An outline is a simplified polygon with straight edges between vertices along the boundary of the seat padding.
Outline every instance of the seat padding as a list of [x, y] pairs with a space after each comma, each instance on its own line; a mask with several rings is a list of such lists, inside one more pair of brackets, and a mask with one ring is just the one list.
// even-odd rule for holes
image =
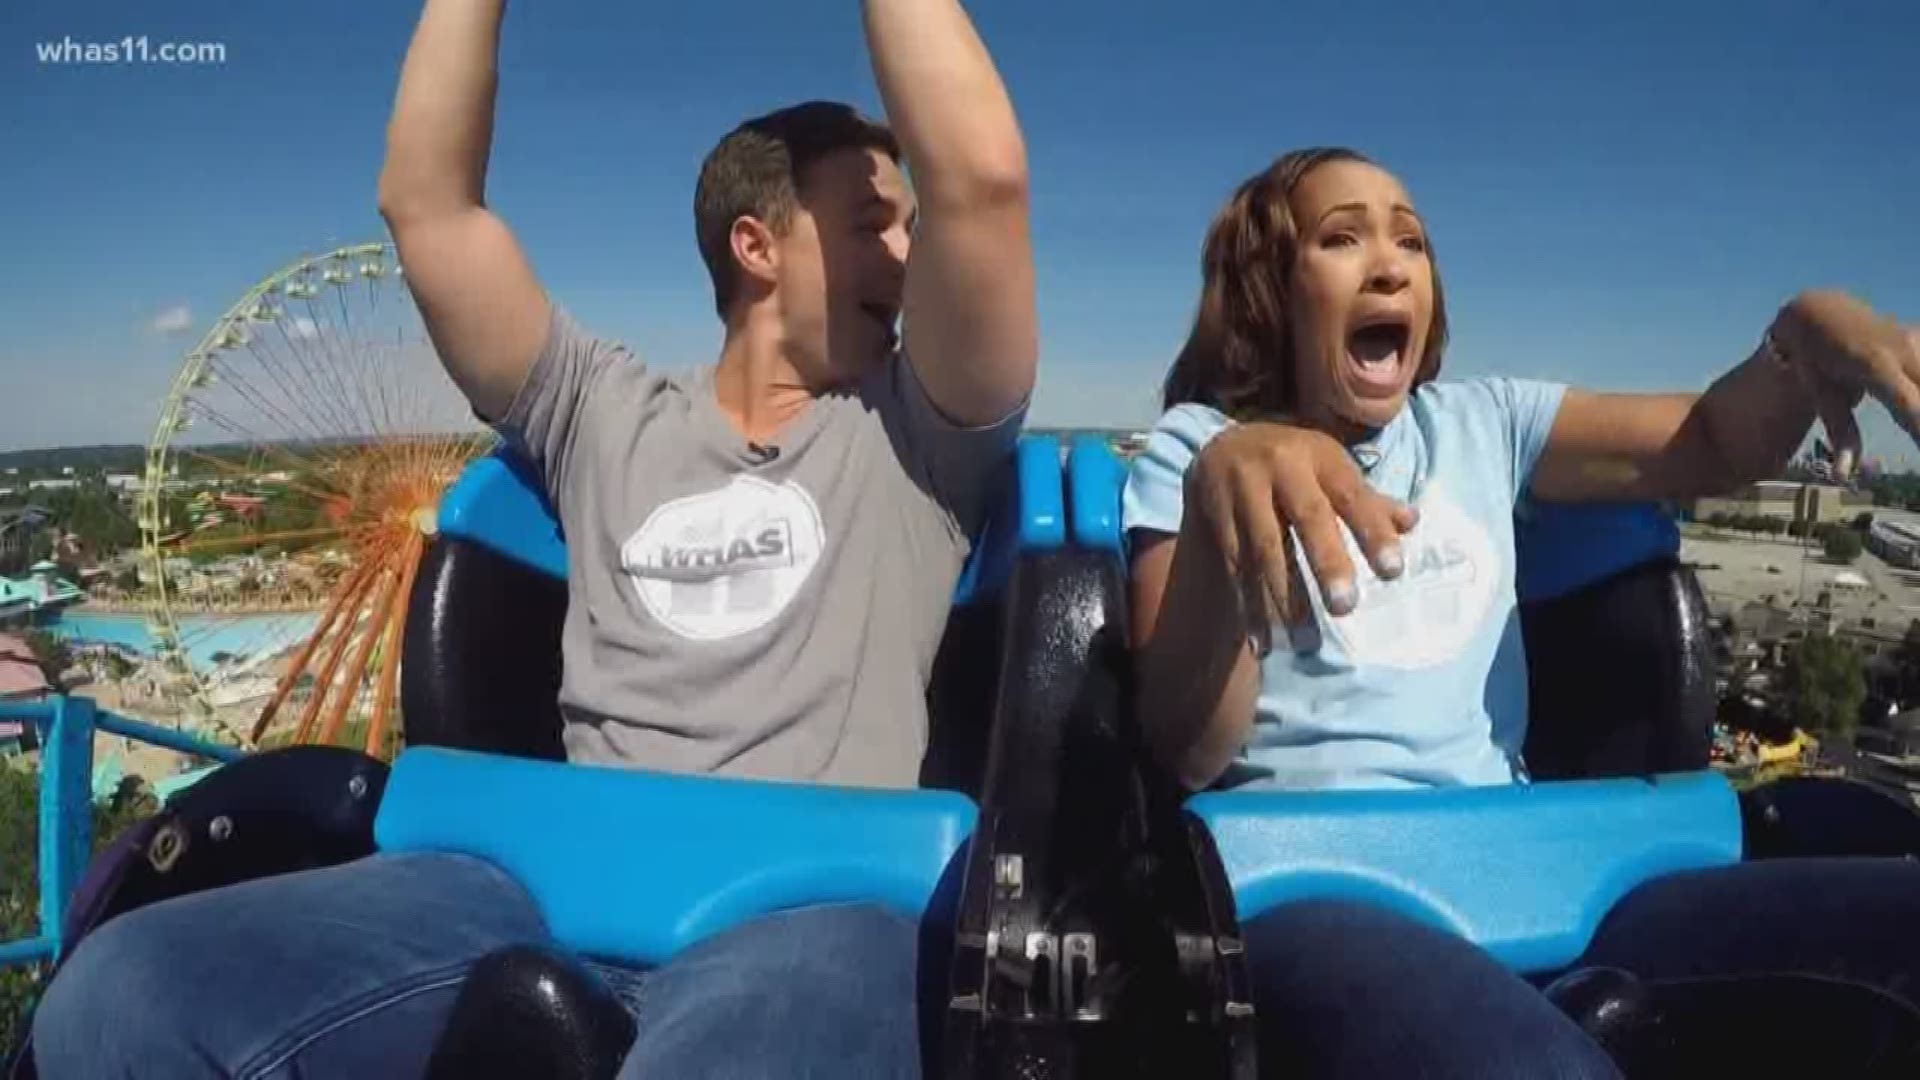
[[525, 458], [511, 449], [504, 448], [470, 463], [452, 486], [445, 492], [438, 507], [436, 523], [439, 533], [479, 543], [522, 565], [561, 580], [567, 576], [567, 551], [556, 513], [540, 489], [540, 482]]
[[1073, 438], [1064, 469], [1066, 490], [1071, 512], [1071, 529], [1075, 545], [1086, 549], [1124, 554], [1121, 520], [1121, 497], [1126, 481], [1126, 468], [1102, 436], [1082, 432]]
[[1528, 501], [1515, 514], [1516, 586], [1521, 602], [1536, 602], [1554, 599], [1642, 564], [1673, 559], [1679, 553], [1680, 537], [1673, 517], [1653, 502], [1563, 504]]
[[425, 552], [415, 577], [404, 633], [400, 684], [405, 736], [409, 746], [432, 745], [559, 760], [565, 757], [558, 700], [562, 677], [560, 638], [568, 603], [565, 581], [489, 545], [452, 533], [443, 533]]
[[1707, 769], [1718, 699], [1709, 614], [1694, 574], [1670, 557], [1642, 563], [1551, 598], [1522, 603], [1521, 615], [1529, 675], [1529, 722], [1523, 756], [1534, 779], [1598, 778]]
[[1558, 970], [1581, 955], [1599, 922], [1621, 896], [1642, 882], [1672, 872], [1734, 864], [1741, 858], [1741, 823], [1735, 795], [1721, 776], [1708, 772], [1646, 778], [1416, 791], [1226, 792], [1197, 795], [1187, 804], [1212, 832], [1243, 923], [1281, 904], [1313, 898], [1374, 902], [1452, 931], [1479, 945], [1514, 970], [1531, 974]]
[[932, 790], [886, 791], [679, 775], [641, 770], [555, 763], [437, 748], [411, 748], [395, 760], [375, 826], [375, 841], [382, 851], [451, 851], [485, 858], [508, 872], [533, 895], [559, 943], [587, 955], [645, 965], [659, 964], [699, 940], [764, 914], [795, 907], [843, 902], [875, 902], [914, 919], [922, 916], [974, 826], [976, 807], [962, 794]]

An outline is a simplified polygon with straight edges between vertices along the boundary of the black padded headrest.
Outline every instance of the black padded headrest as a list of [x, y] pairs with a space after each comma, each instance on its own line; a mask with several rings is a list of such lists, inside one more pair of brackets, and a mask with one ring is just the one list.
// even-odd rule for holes
[[404, 732], [408, 744], [445, 746], [556, 760], [564, 759], [557, 699], [561, 674], [561, 632], [567, 608], [566, 582], [472, 540], [442, 533], [429, 546], [416, 576], [405, 629], [401, 686]]
[[1644, 562], [1553, 598], [1522, 603], [1521, 614], [1529, 671], [1530, 717], [1524, 757], [1535, 779], [1625, 776], [1706, 769], [1716, 700], [1713, 657], [1706, 606], [1693, 573], [1673, 557]]

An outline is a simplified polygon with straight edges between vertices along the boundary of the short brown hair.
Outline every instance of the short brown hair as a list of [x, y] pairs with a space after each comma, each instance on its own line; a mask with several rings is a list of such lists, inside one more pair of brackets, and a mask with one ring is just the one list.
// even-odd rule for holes
[[[1210, 225], [1202, 250], [1202, 295], [1191, 332], [1163, 387], [1164, 408], [1195, 401], [1239, 419], [1290, 415], [1298, 406], [1298, 380], [1288, 308], [1291, 274], [1299, 236], [1288, 201], [1295, 188], [1315, 167], [1334, 162], [1374, 163], [1354, 150], [1333, 147], [1298, 150], [1279, 157], [1265, 170], [1243, 183]], [[1433, 268], [1433, 311], [1415, 386], [1438, 376], [1449, 330], [1437, 264]]]
[[740, 216], [754, 216], [779, 233], [785, 231], [800, 194], [801, 180], [809, 167], [821, 158], [845, 149], [877, 149], [898, 162], [901, 152], [889, 128], [865, 117], [850, 105], [828, 101], [808, 101], [745, 121], [721, 139], [702, 163], [694, 198], [695, 238], [713, 283], [716, 308], [723, 318], [738, 289], [738, 269], [733, 260], [729, 239], [733, 224]]

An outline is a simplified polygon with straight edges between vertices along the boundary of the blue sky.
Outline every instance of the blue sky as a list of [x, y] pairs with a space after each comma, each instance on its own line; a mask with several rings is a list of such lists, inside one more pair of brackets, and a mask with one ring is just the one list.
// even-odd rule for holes
[[[1920, 318], [1920, 6], [1908, 0], [1845, 2], [1819, 12], [1810, 0], [1701, 0], [1583, 4], [1108, 3], [1085, 0], [980, 0], [970, 6], [1014, 93], [1031, 151], [1044, 351], [1035, 422], [1139, 424], [1154, 417], [1156, 386], [1182, 337], [1197, 290], [1197, 249], [1207, 221], [1236, 182], [1288, 147], [1333, 142], [1364, 149], [1403, 176], [1435, 237], [1457, 329], [1449, 373], [1535, 375], [1609, 389], [1696, 389], [1747, 352], [1780, 300], [1809, 284], [1848, 287], [1907, 320]], [[0, 448], [145, 439], [189, 334], [159, 332], [168, 315], [198, 331], [255, 280], [300, 255], [384, 234], [373, 196], [394, 80], [419, 6], [407, 0], [266, 4], [205, 0], [10, 0], [0, 18], [0, 234], [12, 256], [0, 263]], [[522, 0], [508, 14], [489, 199], [514, 227], [551, 292], [590, 325], [667, 366], [709, 360], [719, 339], [691, 232], [690, 194], [699, 158], [735, 120], [798, 98], [837, 97], [875, 108], [854, 0], [616, 3], [611, 0]], [[148, 39], [222, 43], [225, 63], [191, 67], [42, 65], [35, 42]], [[1873, 405], [1866, 419], [1869, 448], [1920, 466], [1920, 455]]]

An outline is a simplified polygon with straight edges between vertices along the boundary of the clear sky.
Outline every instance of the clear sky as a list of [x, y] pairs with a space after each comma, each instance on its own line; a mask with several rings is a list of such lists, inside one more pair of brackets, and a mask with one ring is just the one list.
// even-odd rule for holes
[[[1449, 373], [1536, 375], [1611, 389], [1697, 389], [1749, 350], [1780, 300], [1805, 285], [1843, 286], [1908, 320], [1920, 320], [1920, 4], [1909, 0], [1626, 0], [1597, 4], [1502, 3], [1094, 2], [1087, 0], [981, 0], [969, 5], [1013, 92], [1030, 148], [1044, 330], [1036, 423], [1142, 424], [1154, 417], [1156, 386], [1181, 339], [1198, 289], [1197, 252], [1205, 224], [1235, 183], [1289, 147], [1352, 144], [1403, 175], [1434, 236], [1456, 329]], [[6, 0], [0, 16], [0, 448], [146, 439], [171, 373], [193, 337], [254, 281], [300, 255], [384, 234], [373, 199], [391, 93], [418, 7], [409, 0], [252, 3], [217, 0]], [[691, 232], [691, 193], [698, 159], [734, 121], [799, 98], [838, 97], [876, 108], [854, 0], [731, 0], [702, 3], [523, 0], [508, 12], [489, 199], [519, 233], [547, 287], [596, 331], [625, 339], [653, 363], [677, 365], [710, 359], [719, 339]], [[37, 43], [120, 39], [222, 44], [225, 62], [195, 66], [43, 64]], [[1867, 416], [1868, 449], [1920, 466], [1920, 456], [1875, 405]]]

